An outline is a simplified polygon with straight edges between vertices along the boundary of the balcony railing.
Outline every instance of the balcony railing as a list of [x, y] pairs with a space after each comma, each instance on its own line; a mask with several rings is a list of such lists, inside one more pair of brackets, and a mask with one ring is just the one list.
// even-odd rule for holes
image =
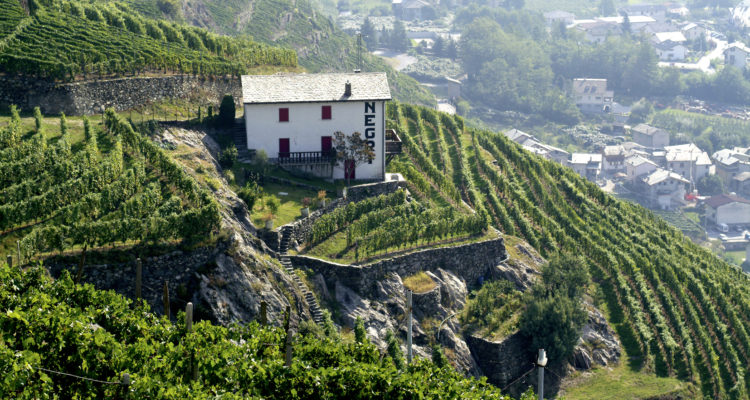
[[402, 142], [396, 131], [392, 129], [388, 129], [386, 132], [386, 138], [385, 142], [386, 148], [386, 155], [399, 154], [402, 152]]
[[278, 154], [277, 163], [285, 165], [300, 165], [323, 164], [330, 164], [334, 162], [333, 154], [329, 152], [314, 151], [312, 152], [279, 152]]

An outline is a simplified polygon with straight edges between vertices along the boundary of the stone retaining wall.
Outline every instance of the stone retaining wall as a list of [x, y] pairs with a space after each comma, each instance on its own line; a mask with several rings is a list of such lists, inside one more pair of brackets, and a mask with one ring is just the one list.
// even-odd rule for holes
[[442, 268], [451, 271], [466, 281], [468, 286], [474, 286], [482, 279], [495, 277], [497, 272], [495, 267], [508, 257], [502, 237], [480, 242], [448, 247], [423, 250], [408, 254], [375, 262], [367, 265], [345, 265], [305, 256], [291, 256], [290, 259], [295, 266], [306, 266], [323, 275], [326, 281], [331, 284], [339, 281], [344, 285], [359, 293], [368, 293], [375, 288], [375, 283], [385, 278], [389, 273], [394, 272], [403, 277], [411, 276], [420, 271], [432, 271]]
[[0, 76], [0, 108], [14, 104], [25, 110], [39, 106], [44, 114], [53, 115], [63, 112], [69, 115], [87, 115], [101, 113], [105, 108], [112, 107], [119, 111], [125, 110], [166, 99], [179, 99], [198, 98], [218, 105], [224, 94], [232, 94], [237, 102], [241, 102], [241, 85], [239, 80], [235, 78], [194, 77], [187, 75], [176, 75], [163, 77], [134, 77], [67, 83], [59, 83], [38, 79]]

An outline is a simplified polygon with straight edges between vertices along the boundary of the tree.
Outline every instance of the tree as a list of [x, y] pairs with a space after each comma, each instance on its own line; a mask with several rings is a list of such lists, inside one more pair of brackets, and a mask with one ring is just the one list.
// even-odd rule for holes
[[233, 96], [228, 94], [222, 98], [222, 100], [219, 109], [219, 114], [218, 119], [219, 125], [226, 128], [231, 127], [234, 123], [236, 112], [236, 108]]
[[226, 148], [220, 153], [219, 158], [219, 162], [222, 168], [231, 168], [237, 160], [238, 156], [238, 151], [235, 145], [232, 144]]
[[625, 13], [623, 19], [622, 29], [623, 31], [626, 35], [630, 35], [632, 32], [631, 23], [629, 17], [627, 13]]
[[613, 0], [602, 0], [599, 5], [599, 9], [600, 15], [605, 17], [607, 16], [611, 16], [616, 14], [616, 10], [615, 5]]
[[393, 50], [403, 52], [407, 50], [410, 47], [411, 43], [407, 36], [405, 26], [403, 22], [399, 20], [395, 20], [393, 26], [393, 30], [390, 37], [391, 47]]
[[445, 46], [444, 55], [444, 56], [453, 60], [457, 59], [458, 57], [458, 47], [456, 41], [455, 42], [452, 38], [447, 41], [447, 42]]
[[646, 122], [649, 118], [654, 112], [653, 104], [644, 98], [643, 98], [632, 106], [630, 114], [628, 121], [629, 124], [636, 124]]
[[534, 353], [540, 348], [545, 349], [551, 365], [558, 365], [566, 360], [571, 355], [580, 336], [581, 330], [587, 318], [586, 312], [582, 308], [578, 299], [572, 299], [564, 295], [549, 297], [536, 297], [532, 299], [520, 317], [519, 326], [520, 333], [531, 341], [530, 351]]
[[377, 38], [376, 31], [374, 26], [369, 18], [365, 18], [360, 30], [363, 40], [368, 50], [373, 51], [377, 46]]
[[351, 177], [358, 166], [365, 162], [370, 162], [375, 158], [375, 154], [367, 140], [363, 139], [359, 132], [355, 132], [348, 136], [338, 130], [334, 135], [332, 142], [333, 145], [334, 161], [336, 165], [342, 165], [344, 169], [344, 174], [348, 186]]
[[718, 175], [708, 175], [699, 179], [696, 185], [698, 192], [702, 195], [716, 195], [720, 194], [724, 192], [724, 185], [722, 181]]
[[248, 210], [252, 212], [252, 210], [257, 200], [263, 196], [263, 188], [255, 182], [246, 182], [244, 186], [238, 191], [238, 197], [246, 203]]
[[433, 55], [437, 57], [444, 57], [445, 42], [442, 36], [438, 35], [434, 40], [432, 48]]
[[37, 133], [41, 133], [43, 128], [43, 117], [39, 107], [35, 107], [33, 111], [34, 112], [35, 124], [35, 129]]
[[590, 279], [588, 272], [588, 266], [586, 261], [582, 256], [565, 253], [553, 256], [546, 265], [542, 266], [542, 279], [545, 296], [564, 295], [572, 299], [577, 299], [582, 295]]

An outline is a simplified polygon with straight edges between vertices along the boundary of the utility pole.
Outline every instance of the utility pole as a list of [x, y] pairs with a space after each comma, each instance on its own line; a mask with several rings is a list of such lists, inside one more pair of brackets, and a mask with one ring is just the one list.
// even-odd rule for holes
[[546, 353], [544, 349], [538, 349], [538, 357], [537, 361], [538, 371], [538, 400], [543, 400], [544, 396], [544, 369], [547, 363]]
[[407, 326], [407, 360], [410, 365], [412, 361], [412, 322], [412, 291], [407, 289], [407, 314], [408, 312], [407, 321], [408, 319]]

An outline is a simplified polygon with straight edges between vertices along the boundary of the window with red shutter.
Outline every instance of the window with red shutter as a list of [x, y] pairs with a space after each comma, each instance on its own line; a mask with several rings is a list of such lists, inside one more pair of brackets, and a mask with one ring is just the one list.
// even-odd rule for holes
[[326, 105], [322, 106], [322, 119], [324, 120], [328, 120], [332, 119], [332, 109], [330, 105]]
[[279, 122], [288, 122], [289, 120], [289, 108], [279, 108]]

